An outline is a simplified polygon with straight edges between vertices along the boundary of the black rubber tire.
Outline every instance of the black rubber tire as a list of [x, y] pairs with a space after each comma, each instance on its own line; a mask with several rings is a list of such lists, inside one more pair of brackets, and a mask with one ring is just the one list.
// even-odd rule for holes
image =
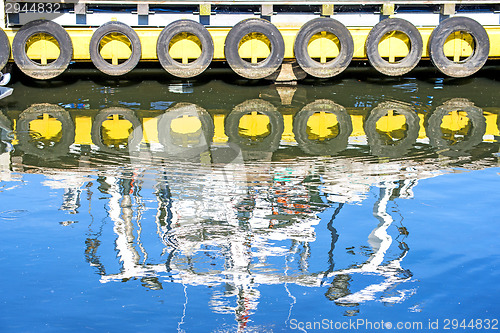
[[[294, 54], [298, 64], [309, 75], [320, 78], [328, 78], [339, 74], [348, 67], [352, 59], [354, 51], [354, 43], [351, 35], [349, 31], [343, 24], [336, 20], [331, 18], [322, 17], [311, 20], [304, 24], [300, 29], [295, 39], [294, 46]], [[336, 58], [323, 64], [312, 59], [308, 53], [307, 47], [312, 36], [323, 31], [329, 32], [333, 34], [338, 38], [340, 45], [340, 53]]]
[[[283, 38], [279, 30], [273, 24], [266, 20], [255, 18], [250, 18], [242, 21], [236, 24], [229, 32], [225, 41], [224, 51], [226, 60], [233, 71], [239, 75], [248, 79], [262, 79], [274, 73], [280, 66], [284, 58], [285, 47]], [[264, 60], [256, 64], [252, 64], [242, 59], [239, 55], [238, 50], [239, 44], [243, 37], [254, 32], [261, 33], [267, 37], [271, 44], [271, 51], [268, 57]]]
[[[453, 157], [464, 155], [483, 141], [483, 137], [486, 131], [486, 120], [483, 114], [483, 110], [475, 105], [467, 99], [457, 98], [447, 101], [442, 105], [437, 107], [435, 111], [431, 115], [428, 120], [426, 132], [432, 146], [438, 150], [440, 154]], [[456, 110], [465, 111], [472, 124], [472, 130], [469, 136], [464, 140], [455, 144], [451, 145], [450, 142], [442, 137], [441, 125], [444, 116], [448, 115], [448, 113]]]
[[[389, 101], [381, 103], [371, 111], [364, 124], [364, 128], [372, 155], [382, 157], [395, 158], [404, 156], [417, 140], [420, 128], [420, 119], [415, 111], [411, 106], [401, 103]], [[380, 119], [386, 115], [389, 110], [393, 110], [400, 114], [405, 116], [407, 127], [408, 127], [405, 138], [399, 140], [393, 145], [385, 145], [376, 129], [376, 124]]]
[[[207, 29], [201, 24], [191, 20], [184, 19], [182, 20], [174, 21], [164, 28], [160, 34], [157, 43], [157, 56], [162, 67], [171, 75], [182, 78], [189, 78], [194, 77], [202, 73], [210, 64], [213, 58], [214, 52], [214, 46], [212, 38]], [[172, 39], [177, 35], [185, 32], [190, 33], [196, 36], [201, 43], [202, 52], [199, 58], [192, 62], [187, 64], [180, 63], [172, 58], [167, 50]]]
[[4, 68], [8, 61], [10, 57], [11, 48], [10, 47], [10, 43], [8, 38], [5, 32], [1, 29], [0, 30], [0, 71]]
[[[236, 106], [225, 120], [225, 132], [229, 139], [229, 143], [235, 143], [240, 147], [242, 151], [254, 151], [273, 152], [278, 150], [284, 128], [284, 122], [283, 117], [279, 111], [269, 102], [259, 99], [251, 99], [253, 100], [248, 100]], [[257, 112], [269, 117], [270, 125], [270, 134], [261, 140], [254, 142], [239, 135], [239, 127], [240, 119], [245, 115], [252, 112]]]
[[[411, 23], [403, 19], [397, 18], [387, 18], [375, 25], [370, 31], [365, 44], [365, 51], [371, 65], [378, 71], [383, 74], [390, 76], [401, 76], [411, 71], [417, 65], [421, 58], [423, 50], [423, 43], [421, 35], [417, 28]], [[381, 40], [385, 34], [398, 30], [408, 36], [410, 44], [410, 50], [407, 56], [399, 61], [394, 63], [391, 63], [382, 58], [379, 53], [378, 48]]]
[[[44, 80], [56, 77], [65, 71], [72, 59], [73, 55], [73, 47], [71, 39], [68, 33], [58, 24], [54, 22], [46, 20], [35, 20], [24, 25], [16, 34], [13, 41], [12, 48], [13, 57], [16, 64], [23, 73], [32, 78]], [[60, 53], [59, 57], [48, 65], [41, 65], [36, 63], [29, 58], [26, 53], [26, 44], [30, 37], [39, 33], [45, 33], [50, 35], [56, 39], [59, 45]]]
[[[102, 72], [108, 75], [115, 76], [123, 75], [134, 69], [137, 65], [141, 58], [141, 45], [140, 40], [136, 32], [129, 26], [121, 22], [115, 21], [110, 21], [99, 27], [93, 34], [91, 38], [89, 47], [90, 57], [95, 66]], [[113, 65], [106, 61], [101, 55], [99, 51], [99, 46], [102, 38], [111, 33], [120, 33], [126, 36], [131, 43], [132, 50], [130, 58], [118, 65]]]
[[[189, 160], [200, 157], [202, 153], [209, 151], [214, 134], [214, 126], [213, 121], [209, 113], [204, 109], [195, 104], [189, 103], [178, 103], [170, 108], [163, 114], [159, 117], [158, 124], [158, 134], [160, 143], [163, 145], [165, 152], [166, 158], [173, 158], [180, 160]], [[178, 118], [184, 117], [187, 116], [197, 117], [201, 123], [201, 131], [198, 144], [193, 145], [190, 147], [184, 147], [180, 146], [173, 141], [171, 126], [172, 121]]]
[[104, 152], [113, 153], [117, 153], [121, 151], [111, 148], [105, 145], [102, 140], [102, 136], [101, 129], [103, 122], [107, 120], [109, 116], [114, 115], [118, 115], [129, 121], [132, 125], [132, 132], [128, 139], [129, 142], [127, 147], [127, 151], [130, 151], [129, 147], [132, 140], [136, 141], [133, 135], [138, 132], [135, 130], [141, 127], [141, 122], [136, 116], [134, 111], [130, 109], [121, 107], [110, 107], [101, 110], [95, 117], [92, 124], [91, 133], [91, 138], [94, 145], [98, 146], [99, 150]]
[[[446, 75], [459, 78], [469, 76], [480, 70], [484, 65], [488, 58], [490, 47], [490, 41], [487, 33], [481, 24], [470, 18], [457, 16], [444, 19], [433, 31], [429, 40], [429, 54], [432, 62], [436, 68]], [[443, 50], [444, 43], [450, 34], [458, 31], [463, 31], [468, 33], [473, 37], [475, 44], [475, 49], [470, 57], [458, 63], [453, 62], [446, 57]]]
[[[44, 104], [36, 104], [31, 106], [20, 114], [16, 126], [16, 130], [18, 141], [19, 141], [18, 146], [24, 153], [36, 156], [46, 160], [55, 160], [68, 154], [70, 146], [74, 143], [75, 133], [75, 126], [69, 112], [61, 107], [53, 104], [42, 103]], [[62, 136], [60, 141], [52, 146], [48, 146], [41, 149], [37, 147], [36, 140], [33, 140], [30, 135], [30, 122], [37, 119], [41, 115], [45, 113], [49, 115], [61, 122], [62, 128]]]
[[[333, 155], [347, 148], [348, 140], [353, 128], [351, 118], [344, 107], [329, 100], [321, 99], [308, 104], [294, 116], [293, 125], [293, 132], [296, 140], [299, 146], [305, 153], [313, 155]], [[321, 111], [333, 114], [337, 117], [339, 128], [339, 134], [334, 138], [320, 142], [308, 139], [307, 126], [307, 122], [311, 116]]]

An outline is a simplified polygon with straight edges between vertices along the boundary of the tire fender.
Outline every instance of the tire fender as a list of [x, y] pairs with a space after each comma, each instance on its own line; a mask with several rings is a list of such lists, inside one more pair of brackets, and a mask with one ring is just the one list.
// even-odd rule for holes
[[[206, 28], [200, 23], [190, 20], [183, 19], [173, 22], [164, 28], [160, 34], [157, 43], [157, 56], [163, 68], [171, 75], [182, 78], [189, 78], [194, 77], [202, 73], [210, 64], [213, 58], [214, 48], [212, 37]], [[194, 61], [187, 64], [183, 64], [173, 59], [168, 52], [169, 45], [173, 38], [181, 33], [190, 33], [196, 36], [199, 40], [201, 44], [202, 54]]]
[[[251, 18], [242, 21], [238, 23], [231, 29], [226, 37], [224, 48], [226, 60], [231, 68], [239, 75], [248, 79], [262, 79], [274, 73], [279, 67], [283, 61], [285, 49], [283, 37], [278, 29], [271, 23], [263, 19]], [[266, 59], [256, 64], [252, 64], [241, 58], [238, 52], [239, 44], [243, 37], [254, 32], [263, 34], [269, 39], [271, 46], [271, 52]]]
[[[12, 48], [13, 57], [16, 64], [23, 73], [32, 78], [44, 80], [56, 77], [65, 71], [72, 59], [73, 55], [73, 47], [71, 39], [68, 33], [58, 24], [54, 22], [46, 20], [35, 20], [24, 25], [16, 34], [13, 41]], [[56, 39], [59, 45], [60, 53], [58, 58], [52, 62], [46, 65], [37, 64], [28, 57], [26, 51], [26, 45], [31, 36], [40, 33], [46, 33]]]
[[[390, 76], [398, 76], [403, 75], [411, 71], [417, 65], [421, 58], [423, 49], [423, 43], [421, 35], [417, 28], [411, 23], [403, 19], [397, 18], [387, 18], [375, 25], [370, 31], [365, 44], [365, 50], [370, 64], [378, 71], [383, 74]], [[391, 63], [382, 58], [379, 53], [378, 47], [383, 37], [388, 33], [398, 31], [403, 33], [409, 38], [410, 48], [408, 55], [399, 61]]]
[[[305, 72], [312, 76], [320, 78], [328, 78], [339, 74], [348, 67], [352, 59], [354, 51], [354, 43], [351, 35], [348, 29], [340, 22], [331, 18], [322, 17], [311, 20], [304, 24], [300, 29], [295, 39], [294, 46], [294, 53], [298, 64]], [[338, 38], [340, 45], [340, 54], [334, 59], [325, 63], [321, 63], [314, 60], [310, 57], [307, 50], [309, 42], [314, 35], [323, 31], [330, 32]]]
[[[99, 27], [93, 34], [91, 38], [89, 47], [90, 57], [95, 66], [102, 72], [108, 75], [115, 76], [123, 75], [133, 70], [141, 59], [141, 45], [140, 40], [136, 32], [129, 26], [124, 23], [116, 21], [110, 21]], [[102, 38], [111, 33], [119, 33], [125, 35], [130, 41], [132, 50], [130, 58], [121, 64], [115, 65], [109, 63], [101, 56], [99, 48]]]
[[[429, 54], [432, 62], [439, 71], [448, 76], [457, 78], [470, 76], [480, 70], [484, 65], [488, 58], [490, 47], [490, 41], [487, 33], [483, 26], [474, 20], [466, 17], [455, 16], [443, 20], [433, 31], [429, 40]], [[468, 33], [473, 37], [475, 44], [475, 48], [472, 55], [468, 58], [460, 62], [456, 63], [446, 57], [443, 50], [444, 44], [449, 35], [457, 31], [463, 31]]]
[[6, 34], [1, 28], [0, 30], [0, 71], [4, 68], [8, 61], [10, 57], [11, 47], [10, 48], [10, 43]]

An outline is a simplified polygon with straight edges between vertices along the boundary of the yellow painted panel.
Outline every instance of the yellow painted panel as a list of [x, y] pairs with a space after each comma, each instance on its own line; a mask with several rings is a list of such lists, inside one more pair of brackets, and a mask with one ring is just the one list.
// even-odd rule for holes
[[257, 62], [267, 58], [271, 52], [269, 44], [270, 44], [269, 40], [263, 34], [257, 33], [251, 33], [246, 36], [241, 40], [240, 45], [238, 51], [240, 57], [244, 59], [247, 58], [251, 59], [251, 63], [257, 63]]
[[177, 118], [173, 120], [172, 121], [170, 126], [173, 132], [177, 134], [190, 134], [198, 132], [201, 129], [202, 125], [200, 119], [196, 117], [184, 115], [184, 116]]
[[486, 122], [486, 129], [485, 134], [488, 135], [493, 135], [497, 136], [500, 135], [500, 131], [497, 124], [497, 120], [499, 115], [497, 114], [487, 113], [489, 114], [485, 114]]
[[295, 137], [293, 131], [293, 115], [287, 114], [289, 115], [283, 115], [284, 123], [284, 130], [282, 135], [282, 139], [286, 142], [293, 142], [295, 141]]
[[381, 117], [377, 122], [376, 125], [376, 129], [379, 131], [388, 133], [403, 128], [406, 123], [406, 117], [403, 115], [389, 115]]
[[42, 119], [37, 119], [30, 122], [29, 126], [30, 130], [35, 132], [39, 134], [41, 138], [48, 139], [53, 139], [61, 136], [62, 128], [62, 123], [55, 118], [51, 117], [47, 114], [43, 113]]
[[338, 131], [333, 130], [338, 123], [336, 115], [329, 113], [321, 112], [317, 112], [309, 117], [307, 122], [308, 132], [308, 138], [311, 140], [322, 140], [334, 138], [338, 135]]
[[460, 111], [453, 111], [446, 115], [442, 118], [441, 128], [449, 130], [453, 132], [456, 132], [466, 127], [470, 120], [469, 119], [466, 112]]
[[79, 116], [75, 118], [75, 144], [88, 145], [94, 144], [93, 143], [91, 138], [92, 118], [88, 116], [87, 116]]
[[425, 115], [423, 114], [418, 114], [419, 119], [419, 124], [420, 128], [419, 129], [419, 133], [418, 137], [419, 139], [423, 139], [426, 138], [426, 133], [424, 123], [425, 119]]
[[364, 126], [363, 128], [364, 122], [364, 120], [362, 115], [351, 115], [352, 126], [353, 128], [351, 135], [352, 136], [363, 136], [365, 135]]
[[29, 39], [27, 43], [28, 47], [27, 52], [26, 50], [27, 55], [30, 59], [34, 59], [41, 60], [41, 65], [47, 65], [47, 63], [56, 59], [59, 57], [60, 53], [59, 45], [56, 39], [47, 34], [41, 33], [40, 34], [36, 34]]
[[447, 38], [443, 47], [444, 54], [448, 57], [453, 57], [453, 61], [458, 62], [464, 58], [468, 57], [472, 54], [474, 47], [474, 41], [471, 35], [467, 33], [459, 32], [455, 32]]
[[490, 57], [499, 58], [500, 58], [500, 26], [497, 26], [493, 27], [485, 27], [489, 37], [490, 41]]
[[392, 32], [382, 38], [378, 48], [380, 56], [384, 58], [388, 58], [388, 61], [392, 63], [396, 61], [396, 58], [403, 58], [407, 56], [410, 51], [409, 43], [409, 39], [407, 35], [400, 32]]
[[228, 137], [225, 134], [225, 130], [224, 125], [225, 115], [223, 114], [216, 114], [213, 116], [214, 124], [214, 133], [213, 142], [218, 143], [224, 143], [228, 141]]
[[109, 140], [126, 140], [129, 136], [132, 131], [133, 127], [132, 123], [125, 119], [120, 119], [119, 115], [113, 114], [110, 119], [106, 120], [102, 123], [102, 129], [101, 127], [102, 132], [103, 142]]
[[268, 116], [258, 113], [256, 111], [245, 115], [240, 118], [239, 127], [239, 132], [240, 136], [245, 137], [249, 137], [255, 139], [258, 137], [264, 137], [270, 134], [269, 125], [270, 125], [270, 121]]
[[132, 50], [130, 46], [130, 41], [121, 34], [114, 34], [113, 36], [105, 37], [101, 42], [101, 48], [100, 55], [105, 59], [129, 59], [132, 53]]
[[174, 59], [181, 60], [183, 64], [187, 64], [189, 61], [189, 59], [197, 59], [201, 55], [202, 51], [199, 40], [198, 38], [191, 34], [184, 34], [172, 42], [169, 51], [170, 56]]
[[157, 118], [144, 118], [142, 127], [143, 131], [143, 141], [147, 143], [157, 143], [159, 142], [158, 137]]
[[328, 58], [334, 58], [338, 56], [340, 52], [339, 42], [337, 37], [331, 33], [322, 32], [313, 36], [312, 36], [307, 48], [309, 54], [311, 58], [319, 58], [321, 63], [326, 63]]

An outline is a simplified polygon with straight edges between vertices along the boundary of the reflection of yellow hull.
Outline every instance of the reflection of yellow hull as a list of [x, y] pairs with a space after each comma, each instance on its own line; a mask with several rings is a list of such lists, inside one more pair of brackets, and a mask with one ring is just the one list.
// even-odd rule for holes
[[[91, 133], [93, 121], [98, 111], [86, 110], [71, 110], [75, 131], [74, 143], [85, 145], [94, 144]], [[238, 132], [242, 136], [250, 139], [269, 134], [269, 121], [265, 115], [254, 112], [246, 115], [240, 120]], [[107, 120], [103, 122], [101, 129], [103, 141], [122, 141], [126, 142], [132, 130], [131, 123], [127, 120], [114, 115]], [[310, 137], [319, 140], [326, 140], [335, 132], [330, 129], [338, 124], [337, 118], [330, 114], [325, 115], [319, 112], [309, 118], [308, 124]], [[56, 119], [45, 114], [30, 122], [30, 130], [36, 132], [38, 137], [45, 139], [61, 138], [63, 129], [60, 122]], [[142, 125], [143, 143], [158, 143], [158, 121], [156, 117], [164, 111], [139, 111], [135, 113]], [[391, 134], [405, 128], [405, 116], [400, 114], [388, 114], [376, 122], [376, 131]], [[352, 124], [351, 138], [365, 136], [365, 123], [370, 110], [366, 108], [347, 108]], [[441, 127], [443, 131], [454, 132], [459, 132], [467, 126], [468, 122], [467, 113], [457, 111], [443, 117]], [[171, 125], [172, 132], [181, 137], [196, 134], [200, 128], [200, 123], [191, 117], [177, 118]], [[229, 141], [226, 135], [225, 120], [228, 114], [208, 111], [213, 119], [214, 129], [213, 142], [222, 143]], [[494, 108], [484, 109], [484, 116], [486, 120], [486, 136], [496, 136], [500, 133], [497, 125], [500, 109]], [[294, 115], [290, 114], [283, 115], [284, 129], [280, 139], [285, 142], [295, 142], [293, 127], [294, 121]], [[426, 130], [424, 125], [427, 113], [417, 113], [420, 123], [418, 139], [426, 139]]]

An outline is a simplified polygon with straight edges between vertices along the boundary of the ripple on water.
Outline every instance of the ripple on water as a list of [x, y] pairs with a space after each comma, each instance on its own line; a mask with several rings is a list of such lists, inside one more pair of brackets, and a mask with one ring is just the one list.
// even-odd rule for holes
[[7, 220], [15, 220], [21, 218], [27, 214], [28, 214], [28, 210], [24, 210], [21, 209], [17, 210], [8, 210], [1, 212], [0, 213], [0, 219]]

